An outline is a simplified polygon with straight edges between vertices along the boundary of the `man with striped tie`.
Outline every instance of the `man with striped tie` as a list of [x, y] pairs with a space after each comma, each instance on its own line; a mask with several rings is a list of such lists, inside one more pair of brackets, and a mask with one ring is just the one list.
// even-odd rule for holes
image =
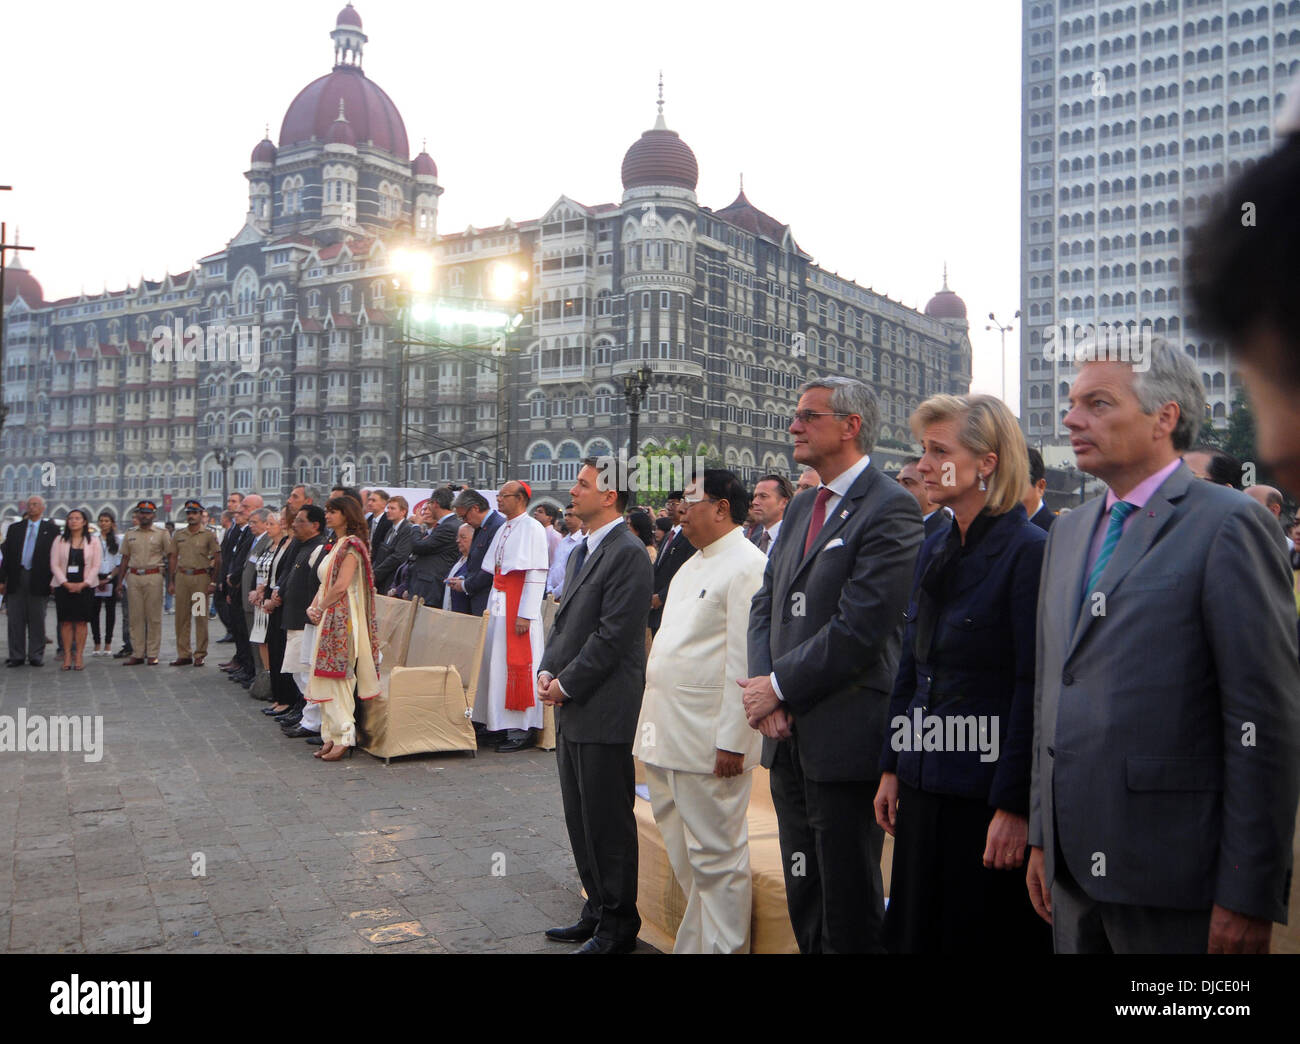
[[1142, 367], [1116, 360], [1085, 362], [1073, 384], [1065, 422], [1079, 467], [1107, 483], [1107, 494], [1057, 519], [1046, 546], [1039, 603], [1028, 885], [1035, 907], [1053, 926], [1056, 952], [1267, 952], [1272, 922], [1286, 920], [1300, 764], [1300, 673], [1290, 570], [1267, 510], [1233, 489], [1196, 480], [1179, 455], [1193, 444], [1206, 405], [1201, 380], [1189, 356], [1156, 338]]

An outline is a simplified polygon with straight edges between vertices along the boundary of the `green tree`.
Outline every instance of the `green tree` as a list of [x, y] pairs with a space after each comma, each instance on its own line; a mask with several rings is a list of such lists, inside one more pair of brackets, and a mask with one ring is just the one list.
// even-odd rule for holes
[[684, 485], [688, 475], [675, 476], [666, 487], [651, 478], [665, 477], [669, 469], [656, 463], [660, 458], [673, 457], [687, 465], [692, 456], [690, 442], [684, 438], [671, 439], [662, 447], [652, 442], [647, 443], [640, 448], [640, 455], [645, 465], [645, 475], [638, 471], [639, 477], [636, 499], [638, 504], [656, 510], [666, 504], [668, 493], [681, 487], [673, 486], [671, 482], [679, 482]]

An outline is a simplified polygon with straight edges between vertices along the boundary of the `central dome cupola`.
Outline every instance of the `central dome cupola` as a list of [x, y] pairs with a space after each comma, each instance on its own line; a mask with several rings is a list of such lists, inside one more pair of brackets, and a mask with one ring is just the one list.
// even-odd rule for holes
[[626, 194], [629, 190], [653, 187], [671, 187], [686, 190], [693, 194], [698, 182], [698, 163], [692, 150], [675, 131], [668, 129], [663, 114], [663, 83], [661, 75], [659, 83], [658, 114], [653, 128], [644, 132], [638, 140], [627, 150], [622, 163], [622, 183]]

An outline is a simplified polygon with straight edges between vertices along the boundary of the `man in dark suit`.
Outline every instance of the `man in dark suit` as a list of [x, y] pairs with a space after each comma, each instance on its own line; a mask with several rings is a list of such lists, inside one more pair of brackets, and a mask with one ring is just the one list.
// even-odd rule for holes
[[653, 569], [654, 588], [650, 603], [648, 623], [652, 633], [656, 633], [660, 625], [664, 603], [667, 597], [668, 588], [681, 565], [695, 553], [695, 549], [681, 530], [681, 521], [686, 507], [682, 492], [670, 492], [666, 505], [674, 526], [660, 546]]
[[1027, 447], [1029, 462], [1029, 485], [1022, 501], [1030, 521], [1045, 531], [1049, 530], [1056, 519], [1056, 515], [1047, 506], [1044, 499], [1047, 485], [1045, 466], [1041, 453], [1033, 447]]
[[504, 522], [503, 516], [491, 508], [487, 500], [475, 490], [467, 489], [458, 494], [454, 505], [464, 511], [464, 520], [476, 529], [463, 578], [456, 578], [451, 583], [453, 590], [466, 594], [470, 601], [470, 610], [473, 615], [482, 615], [486, 610], [493, 583], [493, 574], [482, 569], [483, 560], [497, 530]]
[[226, 572], [224, 564], [229, 562], [236, 542], [239, 538], [243, 527], [235, 522], [245, 495], [239, 492], [231, 492], [226, 501], [226, 511], [230, 512], [231, 522], [221, 540], [220, 551], [223, 567], [217, 579], [216, 598], [217, 614], [227, 631], [226, 635], [219, 639], [217, 643], [234, 643], [233, 628], [230, 621]]
[[873, 816], [872, 803], [880, 776], [877, 760], [884, 739], [888, 704], [899, 659], [901, 627], [923, 529], [915, 498], [870, 465], [869, 454], [879, 428], [880, 408], [870, 388], [855, 380], [833, 376], [804, 385], [791, 427], [796, 462], [817, 469], [822, 485], [793, 499], [751, 610], [748, 651], [750, 678], [742, 680], [747, 719], [764, 734], [762, 763], [770, 769], [791, 922], [801, 952], [882, 952], [883, 893], [880, 863], [884, 835]]
[[45, 621], [52, 577], [50, 565], [51, 548], [59, 530], [52, 521], [43, 518], [46, 503], [38, 494], [28, 497], [24, 518], [10, 526], [3, 543], [3, 572], [0, 576], [8, 618], [8, 648], [7, 667], [21, 666], [25, 661], [35, 667], [43, 664], [45, 640]]
[[372, 550], [384, 541], [393, 524], [386, 511], [390, 496], [387, 491], [380, 489], [367, 491], [365, 502], [367, 513], [366, 518], [369, 530], [369, 545]]
[[593, 458], [585, 462], [570, 493], [574, 508], [589, 534], [569, 555], [564, 590], [538, 671], [537, 690], [543, 701], [556, 707], [557, 759], [566, 822], [579, 874], [588, 898], [576, 925], [548, 930], [547, 937], [560, 941], [585, 943], [577, 953], [624, 953], [634, 949], [641, 922], [637, 910], [637, 829], [634, 815], [635, 785], [632, 745], [645, 685], [645, 630], [653, 582], [652, 570], [644, 545], [623, 521], [628, 492], [605, 487]]
[[440, 608], [443, 603], [445, 582], [458, 557], [457, 534], [461, 521], [452, 509], [453, 495], [451, 488], [443, 486], [430, 493], [429, 506], [435, 525], [426, 533], [414, 535], [410, 546], [410, 557], [413, 564], [410, 575], [409, 590], [412, 597], [419, 595], [429, 607]]
[[393, 584], [398, 569], [406, 560], [410, 552], [415, 530], [414, 525], [408, 517], [408, 504], [403, 496], [392, 496], [385, 508], [390, 525], [384, 537], [371, 548], [375, 591], [384, 595]]
[[1065, 422], [1080, 469], [1105, 481], [1109, 492], [1059, 519], [1048, 535], [1039, 598], [1028, 887], [1035, 909], [1052, 925], [1057, 952], [1175, 953], [1268, 952], [1272, 923], [1287, 921], [1300, 764], [1300, 683], [1292, 577], [1270, 514], [1234, 489], [1196, 479], [1180, 455], [1192, 444], [1206, 407], [1203, 386], [1195, 365], [1182, 348], [1155, 338], [1142, 373], [1119, 361], [1084, 362], [1073, 384]]
[[437, 606], [452, 612], [467, 614], [471, 612], [469, 597], [464, 593], [463, 586], [450, 583], [456, 579], [465, 577], [468, 559], [475, 530], [469, 523], [458, 523], [456, 545], [459, 555], [448, 575], [448, 581], [445, 585], [444, 598]]
[[249, 494], [241, 503], [234, 522], [238, 530], [231, 543], [231, 558], [222, 558], [222, 567], [226, 574], [226, 600], [229, 612], [229, 625], [235, 641], [235, 651], [232, 660], [221, 667], [235, 680], [249, 688], [255, 676], [255, 671], [249, 636], [249, 630], [243, 610], [243, 601], [246, 596], [242, 589], [244, 570], [252, 546], [257, 536], [252, 530], [249, 520], [253, 512], [261, 509], [264, 503], [259, 495]]

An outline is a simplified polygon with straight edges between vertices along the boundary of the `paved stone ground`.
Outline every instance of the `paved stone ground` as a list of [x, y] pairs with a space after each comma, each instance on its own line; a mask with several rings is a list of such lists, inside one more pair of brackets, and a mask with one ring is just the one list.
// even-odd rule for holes
[[[339, 763], [321, 763], [302, 740], [285, 740], [254, 699], [216, 668], [232, 645], [214, 645], [208, 665], [200, 669], [165, 666], [175, 655], [171, 616], [166, 616], [161, 666], [124, 667], [118, 659], [86, 656], [84, 672], [61, 672], [51, 644], [43, 667], [0, 668], [0, 714], [103, 715], [103, 760], [88, 764], [80, 753], [0, 752], [0, 947], [9, 952], [566, 952], [566, 946], [544, 940], [544, 928], [574, 921], [580, 909], [579, 885], [565, 830], [553, 753], [427, 755], [384, 763], [359, 751]], [[191, 876], [196, 852], [206, 859], [206, 876]]]

